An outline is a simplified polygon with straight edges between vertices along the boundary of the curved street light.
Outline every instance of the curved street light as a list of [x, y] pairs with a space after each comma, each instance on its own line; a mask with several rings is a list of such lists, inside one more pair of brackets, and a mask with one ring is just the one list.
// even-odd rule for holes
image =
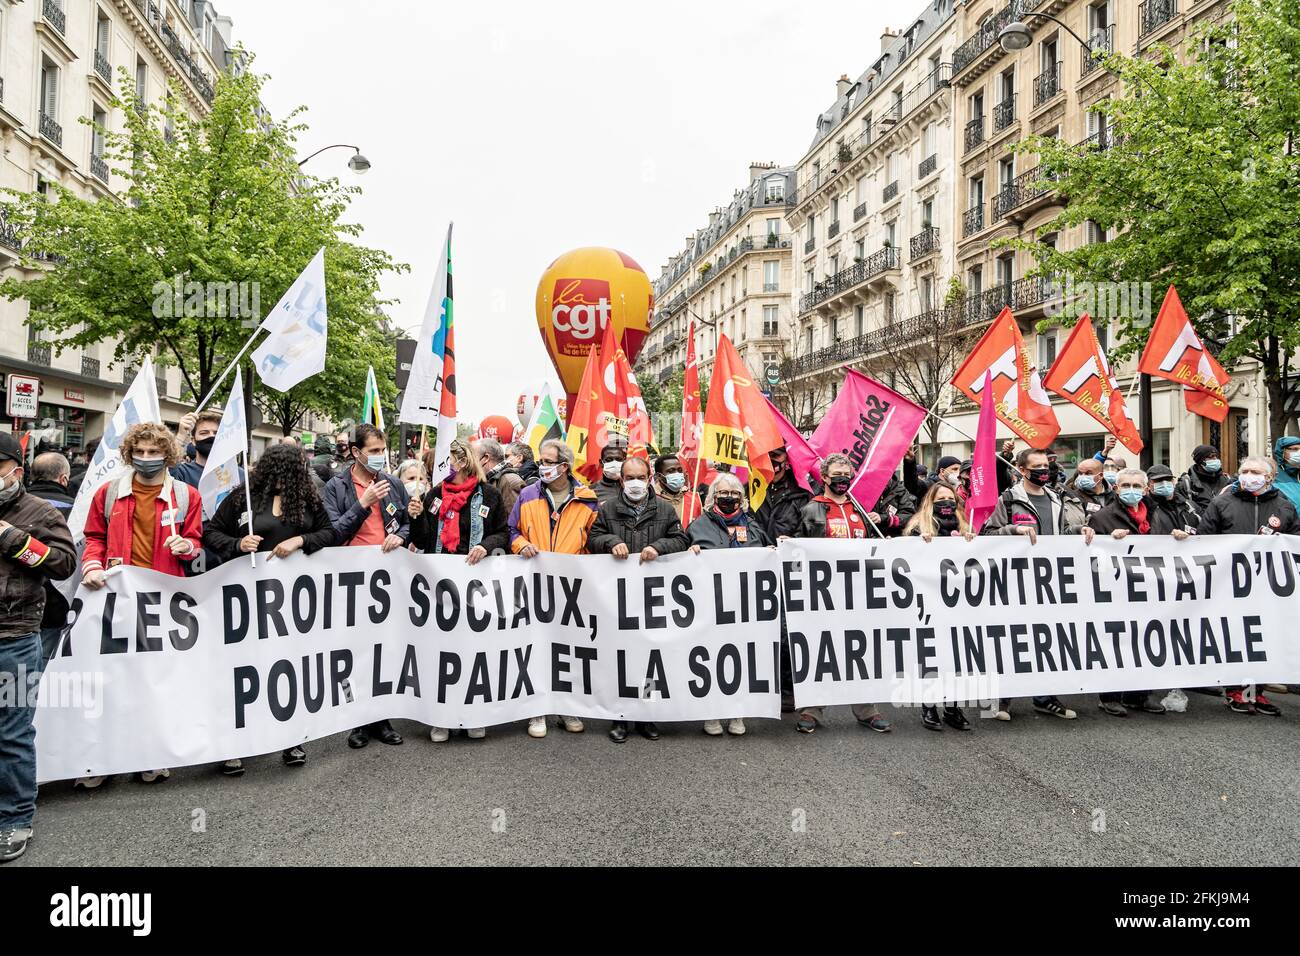
[[348, 160], [348, 166], [356, 175], [364, 175], [371, 167], [371, 162], [360, 151], [358, 147], [347, 144], [334, 144], [317, 150], [303, 159], [298, 161], [297, 165], [302, 166], [308, 161], [326, 150], [337, 148], [346, 148], [354, 150], [354, 155]]
[[1037, 17], [1053, 21], [1080, 43], [1090, 56], [1093, 52], [1092, 45], [1088, 43], [1057, 17], [1043, 13], [1027, 13], [1024, 20], [1011, 21], [999, 32], [998, 41], [1004, 51], [1015, 52], [1027, 49], [1033, 43], [1032, 30], [1026, 21], [1031, 17]]

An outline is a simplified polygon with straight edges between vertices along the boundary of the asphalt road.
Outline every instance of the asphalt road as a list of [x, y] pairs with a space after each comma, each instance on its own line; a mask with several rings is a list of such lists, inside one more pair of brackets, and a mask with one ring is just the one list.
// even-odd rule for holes
[[1033, 714], [1027, 701], [1018, 701], [1012, 723], [977, 720], [971, 733], [925, 731], [916, 712], [885, 708], [896, 729], [883, 736], [857, 726], [847, 708], [830, 708], [827, 726], [810, 736], [795, 734], [792, 721], [752, 720], [746, 737], [705, 737], [697, 724], [670, 725], [657, 743], [634, 736], [621, 747], [608, 742], [602, 720], [578, 736], [553, 728], [545, 740], [528, 739], [522, 723], [491, 729], [486, 740], [432, 744], [420, 724], [396, 721], [407, 743], [350, 751], [343, 734], [310, 744], [306, 767], [286, 769], [276, 755], [253, 759], [244, 778], [224, 779], [209, 768], [186, 768], [154, 787], [121, 776], [94, 793], [74, 792], [69, 782], [42, 787], [33, 842], [26, 857], [5, 869], [30, 865], [633, 864], [780, 864], [1007, 865], [1296, 864], [1300, 845], [1300, 696], [1278, 695], [1283, 717], [1234, 715], [1215, 699], [1192, 694], [1188, 713], [1115, 719], [1099, 712], [1093, 698], [1066, 698], [1081, 714], [1074, 722]]

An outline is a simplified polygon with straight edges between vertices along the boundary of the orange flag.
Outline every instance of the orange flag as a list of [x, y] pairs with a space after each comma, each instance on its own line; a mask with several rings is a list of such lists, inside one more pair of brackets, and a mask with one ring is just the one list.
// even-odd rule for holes
[[620, 345], [616, 350], [614, 364], [616, 384], [616, 399], [620, 414], [627, 422], [628, 456], [649, 459], [649, 447], [653, 441], [653, 433], [649, 414], [634, 373], [623, 349]]
[[729, 339], [725, 335], [720, 337], [711, 383], [709, 403], [704, 416], [702, 456], [713, 462], [724, 462], [749, 469], [749, 496], [751, 509], [756, 509], [762, 502], [774, 473], [768, 454], [784, 444], [765, 397]]
[[1183, 384], [1186, 409], [1202, 416], [1223, 422], [1229, 413], [1224, 387], [1229, 379], [1227, 373], [1206, 349], [1194, 329], [1175, 289], [1171, 283], [1139, 362], [1139, 370], [1151, 376], [1164, 378]]
[[1119, 387], [1098, 340], [1090, 317], [1085, 313], [1079, 320], [1043, 381], [1044, 386], [1065, 398], [1092, 416], [1118, 439], [1123, 446], [1135, 455], [1141, 452], [1143, 445], [1136, 427], [1127, 417], [1124, 393]]
[[684, 526], [696, 517], [699, 500], [695, 492], [703, 473], [700, 451], [703, 427], [703, 414], [699, 381], [699, 373], [694, 340], [694, 319], [688, 323], [686, 366], [684, 376], [680, 447], [678, 457], [690, 481], [689, 494], [683, 509], [682, 522]]
[[589, 454], [591, 436], [600, 435], [604, 419], [604, 409], [601, 403], [602, 393], [597, 384], [600, 367], [599, 348], [593, 344], [588, 354], [582, 378], [571, 413], [566, 436], [566, 442], [574, 452], [574, 472], [588, 481], [595, 480], [599, 471], [599, 454]]
[[1047, 449], [1060, 433], [1060, 427], [1010, 308], [1005, 306], [953, 377], [950, 383], [980, 405], [986, 371], [989, 375], [997, 418], [1035, 449]]

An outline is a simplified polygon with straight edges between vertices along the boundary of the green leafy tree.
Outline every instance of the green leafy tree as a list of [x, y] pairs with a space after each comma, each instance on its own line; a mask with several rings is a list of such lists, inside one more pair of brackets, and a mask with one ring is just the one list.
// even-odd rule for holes
[[368, 356], [391, 390], [392, 357], [375, 317], [384, 302], [378, 298], [379, 279], [386, 271], [405, 270], [385, 253], [356, 243], [361, 227], [343, 220], [356, 188], [304, 175], [294, 159], [300, 109], [278, 123], [261, 106], [262, 77], [249, 71], [220, 77], [210, 114], [195, 119], [178, 106], [179, 93], [162, 106], [145, 106], [122, 70], [120, 95], [112, 101], [126, 121], [122, 131], [103, 130], [107, 161], [130, 182], [121, 202], [84, 200], [55, 184], [53, 197], [15, 191], [7, 213], [27, 239], [23, 252], [27, 266], [48, 265], [32, 275], [10, 277], [0, 284], [0, 295], [29, 300], [33, 325], [53, 331], [61, 348], [116, 341], [116, 361], [134, 362], [149, 354], [178, 368], [190, 396], [205, 396], [261, 318], [231, 306], [233, 290], [256, 288], [260, 307], [270, 309], [319, 249], [325, 247], [331, 352], [323, 379], [298, 387], [288, 399], [265, 395], [262, 402], [287, 432], [309, 408], [329, 414], [360, 398]]
[[[1300, 23], [1293, 0], [1235, 0], [1225, 21], [1195, 30], [1181, 56], [1163, 46], [1140, 58], [1107, 54], [1104, 65], [1119, 77], [1125, 94], [1100, 101], [1092, 109], [1106, 117], [1107, 140], [1082, 148], [1039, 136], [1018, 147], [1040, 155], [1041, 186], [1052, 188], [1069, 204], [1038, 233], [1044, 235], [1091, 221], [1115, 234], [1112, 240], [1060, 251], [1029, 239], [1003, 243], [1030, 250], [1038, 259], [1035, 274], [1091, 282], [1152, 282], [1156, 305], [1170, 282], [1175, 285], [1198, 333], [1228, 369], [1241, 358], [1259, 362], [1267, 388], [1271, 431], [1276, 438], [1294, 423], [1300, 385], [1295, 359], [1300, 342], [1300, 163], [1295, 144], [1300, 117]], [[1128, 314], [1115, 317], [1118, 343], [1111, 349], [1117, 359], [1133, 355], [1145, 344], [1153, 315]], [[1068, 324], [1074, 316], [1068, 307], [1063, 317]]]

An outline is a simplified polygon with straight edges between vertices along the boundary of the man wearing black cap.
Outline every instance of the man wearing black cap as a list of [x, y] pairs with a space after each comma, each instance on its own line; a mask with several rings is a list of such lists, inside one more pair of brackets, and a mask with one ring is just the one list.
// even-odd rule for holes
[[1178, 481], [1179, 490], [1185, 498], [1189, 500], [1198, 513], [1204, 513], [1210, 502], [1225, 488], [1233, 483], [1233, 477], [1223, 473], [1222, 464], [1218, 449], [1210, 445], [1199, 445], [1192, 452], [1193, 465]]
[[27, 492], [23, 485], [23, 453], [17, 440], [9, 433], [0, 431], [0, 589], [2, 613], [0, 617], [0, 675], [6, 676], [13, 699], [0, 706], [0, 864], [22, 856], [31, 837], [36, 795], [36, 763], [34, 717], [35, 693], [42, 667], [42, 646], [40, 629], [45, 603], [45, 581], [66, 579], [76, 567], [76, 553], [68, 526], [59, 511], [50, 503]]
[[1154, 534], [1172, 534], [1176, 529], [1195, 534], [1200, 518], [1200, 512], [1183, 494], [1170, 468], [1164, 465], [1153, 465], [1147, 472], [1150, 488], [1150, 500], [1154, 504], [1152, 520]]

